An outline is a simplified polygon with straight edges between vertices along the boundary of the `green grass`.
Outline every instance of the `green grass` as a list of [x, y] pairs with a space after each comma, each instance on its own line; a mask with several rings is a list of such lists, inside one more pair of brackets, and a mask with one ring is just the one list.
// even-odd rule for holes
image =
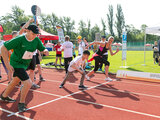
[[[141, 64], [144, 64], [144, 52], [142, 51], [127, 51], [127, 66], [129, 66], [129, 68], [120, 68], [121, 65], [122, 67], [122, 59], [121, 61], [122, 52], [120, 51], [119, 53], [114, 56], [111, 56], [109, 55], [110, 68], [109, 69], [110, 72], [115, 73], [116, 73], [118, 69], [119, 71], [120, 69], [122, 70], [137, 71], [150, 72], [155, 73], [159, 73], [160, 71], [160, 67], [156, 64], [154, 64], [153, 59], [153, 52], [151, 51], [146, 51], [146, 64], [145, 66]], [[55, 52], [50, 52], [50, 56], [43, 57], [43, 59], [41, 63], [41, 64], [45, 64], [51, 62], [55, 62]], [[91, 54], [90, 57], [91, 57], [93, 53], [91, 50]], [[94, 65], [94, 61], [92, 61], [92, 65]], [[64, 60], [62, 58], [62, 64]]]

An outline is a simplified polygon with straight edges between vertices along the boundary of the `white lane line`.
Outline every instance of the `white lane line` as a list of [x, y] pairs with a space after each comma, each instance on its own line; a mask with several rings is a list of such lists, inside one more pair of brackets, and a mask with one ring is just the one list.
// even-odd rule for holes
[[[156, 98], [160, 98], [160, 96], [147, 94], [143, 93], [136, 92], [132, 92], [128, 91], [120, 90], [113, 89], [100, 87], [95, 87], [98, 89], [104, 90], [113, 91], [124, 93], [134, 94], [139, 95], [150, 97]], [[56, 82], [61, 83], [61, 81], [54, 80], [50, 80], [46, 79], [46, 81], [51, 82]], [[70, 84], [74, 85], [79, 86], [79, 84], [73, 83], [66, 82], [68, 83], [66, 84]], [[90, 86], [86, 85], [89, 87], [92, 87]]]
[[[64, 98], [66, 99], [75, 100], [75, 101], [79, 101], [92, 104], [97, 105], [98, 105], [109, 108], [116, 109], [122, 111], [128, 112], [136, 114], [138, 114], [142, 115], [156, 118], [160, 118], [160, 116], [158, 116], [146, 113], [136, 111], [123, 108], [113, 106], [102, 104], [92, 102], [79, 99], [73, 98], [72, 99], [69, 95], [69, 97]], [[65, 97], [60, 95], [44, 92], [35, 90], [34, 90], [33, 91], [41, 93], [48, 95], [59, 97]]]
[[[26, 117], [22, 115], [20, 115], [18, 114], [17, 116], [26, 120], [33, 120], [33, 119]], [[6, 112], [10, 114], [11, 114], [15, 113], [2, 108], [0, 108], [0, 110]]]
[[[98, 89], [105, 90], [118, 92], [125, 93], [133, 94], [145, 96], [149, 97], [158, 98], [159, 100], [160, 96], [148, 94], [136, 92], [132, 92], [128, 91], [120, 90], [113, 89], [100, 87], [95, 87]], [[61, 83], [61, 81], [53, 80], [45, 80], [51, 82], [56, 82]], [[66, 84], [70, 84], [74, 85], [79, 86], [79, 84], [73, 83], [66, 82], [68, 83]], [[30, 91], [36, 91], [34, 92], [44, 93], [37, 90], [30, 89]], [[6, 85], [8, 84], [1, 83], [0, 84], [8, 86]], [[90, 87], [92, 86], [87, 86]], [[19, 88], [18, 86], [17, 88]], [[58, 95], [57, 97], [59, 97]]]
[[[95, 86], [93, 86], [85, 90], [74, 92], [74, 93], [63, 96], [59, 97], [60, 98], [54, 99], [52, 100], [38, 105], [28, 108], [27, 110], [33, 109], [47, 104], [54, 102], [58, 100], [60, 100], [68, 97], [82, 92], [88, 90], [98, 87], [105, 84], [110, 83], [108, 82], [104, 82], [106, 83], [99, 84]], [[8, 117], [19, 114], [21, 112], [18, 112], [14, 113], [7, 115]]]

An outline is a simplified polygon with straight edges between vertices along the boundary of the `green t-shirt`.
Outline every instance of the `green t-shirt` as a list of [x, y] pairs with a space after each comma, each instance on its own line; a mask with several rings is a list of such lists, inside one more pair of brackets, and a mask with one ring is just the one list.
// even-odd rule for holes
[[22, 36], [19, 36], [11, 40], [4, 43], [4, 45], [7, 49], [8, 50], [14, 49], [13, 50], [13, 52], [11, 56], [10, 63], [13, 67], [14, 68], [22, 68], [27, 69], [31, 61], [31, 59], [22, 59], [23, 56], [26, 51], [30, 52], [34, 52], [37, 48], [40, 51], [44, 51], [45, 49], [45, 48], [39, 38], [37, 36], [33, 41], [29, 41], [27, 40], [25, 35], [20, 35]]

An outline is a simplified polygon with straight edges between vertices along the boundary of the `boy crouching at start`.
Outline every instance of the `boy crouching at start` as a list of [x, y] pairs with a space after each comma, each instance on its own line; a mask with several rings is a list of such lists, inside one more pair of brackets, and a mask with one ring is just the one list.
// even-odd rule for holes
[[72, 76], [72, 72], [76, 71], [75, 70], [82, 74], [82, 76], [80, 82], [79, 89], [86, 89], [88, 88], [83, 85], [83, 84], [85, 76], [86, 75], [84, 70], [85, 66], [85, 62], [88, 58], [90, 54], [91, 53], [87, 50], [84, 51], [82, 56], [79, 56], [75, 58], [71, 61], [69, 66], [68, 71], [63, 81], [59, 87], [62, 88], [66, 82], [68, 78], [69, 80], [70, 76], [71, 74]]

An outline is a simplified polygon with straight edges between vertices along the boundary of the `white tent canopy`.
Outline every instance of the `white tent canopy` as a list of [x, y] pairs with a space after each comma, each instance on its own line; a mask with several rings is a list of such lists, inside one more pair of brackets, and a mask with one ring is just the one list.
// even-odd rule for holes
[[146, 54], [146, 38], [147, 36], [146, 35], [148, 34], [160, 36], [160, 27], [147, 27], [145, 31], [144, 45], [144, 66], [145, 64], [145, 59], [146, 57], [145, 58]]

